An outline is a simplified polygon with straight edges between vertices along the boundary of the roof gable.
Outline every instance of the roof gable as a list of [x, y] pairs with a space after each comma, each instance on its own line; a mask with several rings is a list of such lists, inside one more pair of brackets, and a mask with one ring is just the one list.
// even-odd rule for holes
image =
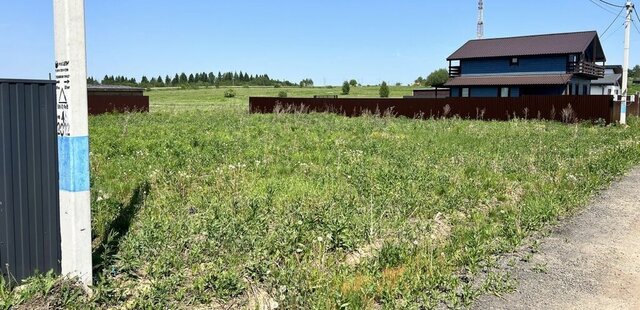
[[458, 60], [476, 58], [483, 58], [546, 55], [571, 54], [582, 54], [594, 42], [596, 61], [606, 61], [605, 55], [596, 31], [588, 31], [586, 32], [579, 32], [526, 36], [489, 39], [470, 40], [450, 56], [446, 60]]

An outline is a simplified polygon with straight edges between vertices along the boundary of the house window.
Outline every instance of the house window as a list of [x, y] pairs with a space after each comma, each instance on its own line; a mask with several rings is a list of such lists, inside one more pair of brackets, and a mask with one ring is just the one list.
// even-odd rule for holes
[[469, 97], [470, 95], [470, 89], [468, 88], [462, 88], [462, 97]]
[[507, 87], [502, 87], [500, 90], [500, 97], [509, 97], [509, 90], [511, 90]]
[[577, 56], [575, 55], [570, 55], [569, 58], [569, 62], [577, 62]]
[[583, 85], [583, 95], [589, 95], [589, 89], [588, 85]]
[[510, 65], [513, 66], [517, 66], [519, 63], [519, 58], [517, 57], [512, 57], [510, 61]]

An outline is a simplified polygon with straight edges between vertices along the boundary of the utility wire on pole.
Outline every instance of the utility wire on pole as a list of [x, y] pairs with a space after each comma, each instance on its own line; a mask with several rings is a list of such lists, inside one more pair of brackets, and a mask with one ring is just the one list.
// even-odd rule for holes
[[626, 6], [613, 4], [609, 2], [602, 0], [598, 0], [603, 3], [604, 3], [613, 7], [621, 8], [625, 9], [623, 8], [626, 8]]
[[[634, 12], [636, 16], [636, 22], [640, 22], [640, 17], [637, 12], [637, 10], [634, 10]], [[635, 21], [633, 24], [635, 28], [638, 32], [640, 35], [640, 30], [636, 24]]]
[[610, 9], [597, 2], [594, 0], [589, 0], [590, 2], [599, 7], [605, 11], [611, 14], [616, 15], [616, 13]]
[[600, 36], [603, 37], [610, 29], [618, 19], [621, 15], [623, 13], [624, 9], [621, 9], [619, 13], [618, 14], [609, 25]]
[[637, 32], [640, 34], [640, 28], [637, 28], [639, 27], [635, 24], [637, 23], [632, 23]]

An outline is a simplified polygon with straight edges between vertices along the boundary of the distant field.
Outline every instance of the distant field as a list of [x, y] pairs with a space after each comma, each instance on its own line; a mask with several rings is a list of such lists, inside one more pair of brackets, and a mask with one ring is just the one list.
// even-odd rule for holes
[[[255, 87], [248, 88], [238, 87], [232, 88], [237, 94], [235, 98], [224, 98], [224, 91], [231, 88], [222, 87], [218, 89], [214, 87], [191, 90], [169, 89], [155, 89], [144, 93], [150, 97], [151, 111], [159, 111], [181, 109], [214, 109], [227, 108], [232, 110], [243, 109], [248, 112], [248, 98], [252, 96], [278, 96], [279, 92], [286, 91], [289, 97], [312, 97], [315, 95], [339, 95], [346, 98], [367, 97], [379, 97], [379, 87], [352, 87], [349, 95], [345, 96], [341, 95], [341, 87], [325, 88], [327, 87], [303, 88], [295, 87], [289, 88]], [[391, 90], [390, 97], [401, 97], [412, 94], [412, 88], [404, 86], [399, 87], [391, 86]]]
[[[505, 292], [515, 287], [510, 275], [490, 271], [498, 255], [516, 249], [526, 237], [579, 208], [600, 189], [640, 161], [640, 122], [632, 117], [629, 128], [533, 121], [485, 122], [458, 120], [420, 120], [370, 117], [350, 118], [327, 114], [248, 115], [248, 96], [273, 95], [284, 90], [291, 96], [338, 93], [340, 89], [276, 89], [237, 88], [237, 98], [223, 99], [223, 89], [149, 91], [152, 107], [150, 114], [104, 115], [90, 118], [92, 223], [97, 281], [92, 298], [51, 277], [37, 277], [22, 290], [10, 291], [0, 288], [0, 309], [19, 304], [28, 309], [44, 304], [70, 308], [188, 308], [215, 309], [254, 308], [258, 302], [278, 304], [280, 309], [432, 308], [443, 305], [457, 309], [470, 304], [479, 294]], [[377, 88], [354, 88], [351, 96], [377, 96]], [[408, 95], [410, 88], [392, 88], [392, 96]]]

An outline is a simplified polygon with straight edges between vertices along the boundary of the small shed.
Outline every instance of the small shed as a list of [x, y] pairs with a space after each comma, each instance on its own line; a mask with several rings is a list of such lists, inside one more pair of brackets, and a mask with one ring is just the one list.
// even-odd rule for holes
[[97, 115], [107, 113], [140, 112], [149, 112], [149, 97], [144, 95], [144, 88], [116, 85], [87, 85], [88, 97], [88, 110], [90, 115]]
[[450, 88], [446, 87], [431, 87], [427, 88], [423, 88], [415, 89], [413, 91], [413, 97], [422, 98], [440, 99], [444, 98], [448, 98], [450, 95]]

